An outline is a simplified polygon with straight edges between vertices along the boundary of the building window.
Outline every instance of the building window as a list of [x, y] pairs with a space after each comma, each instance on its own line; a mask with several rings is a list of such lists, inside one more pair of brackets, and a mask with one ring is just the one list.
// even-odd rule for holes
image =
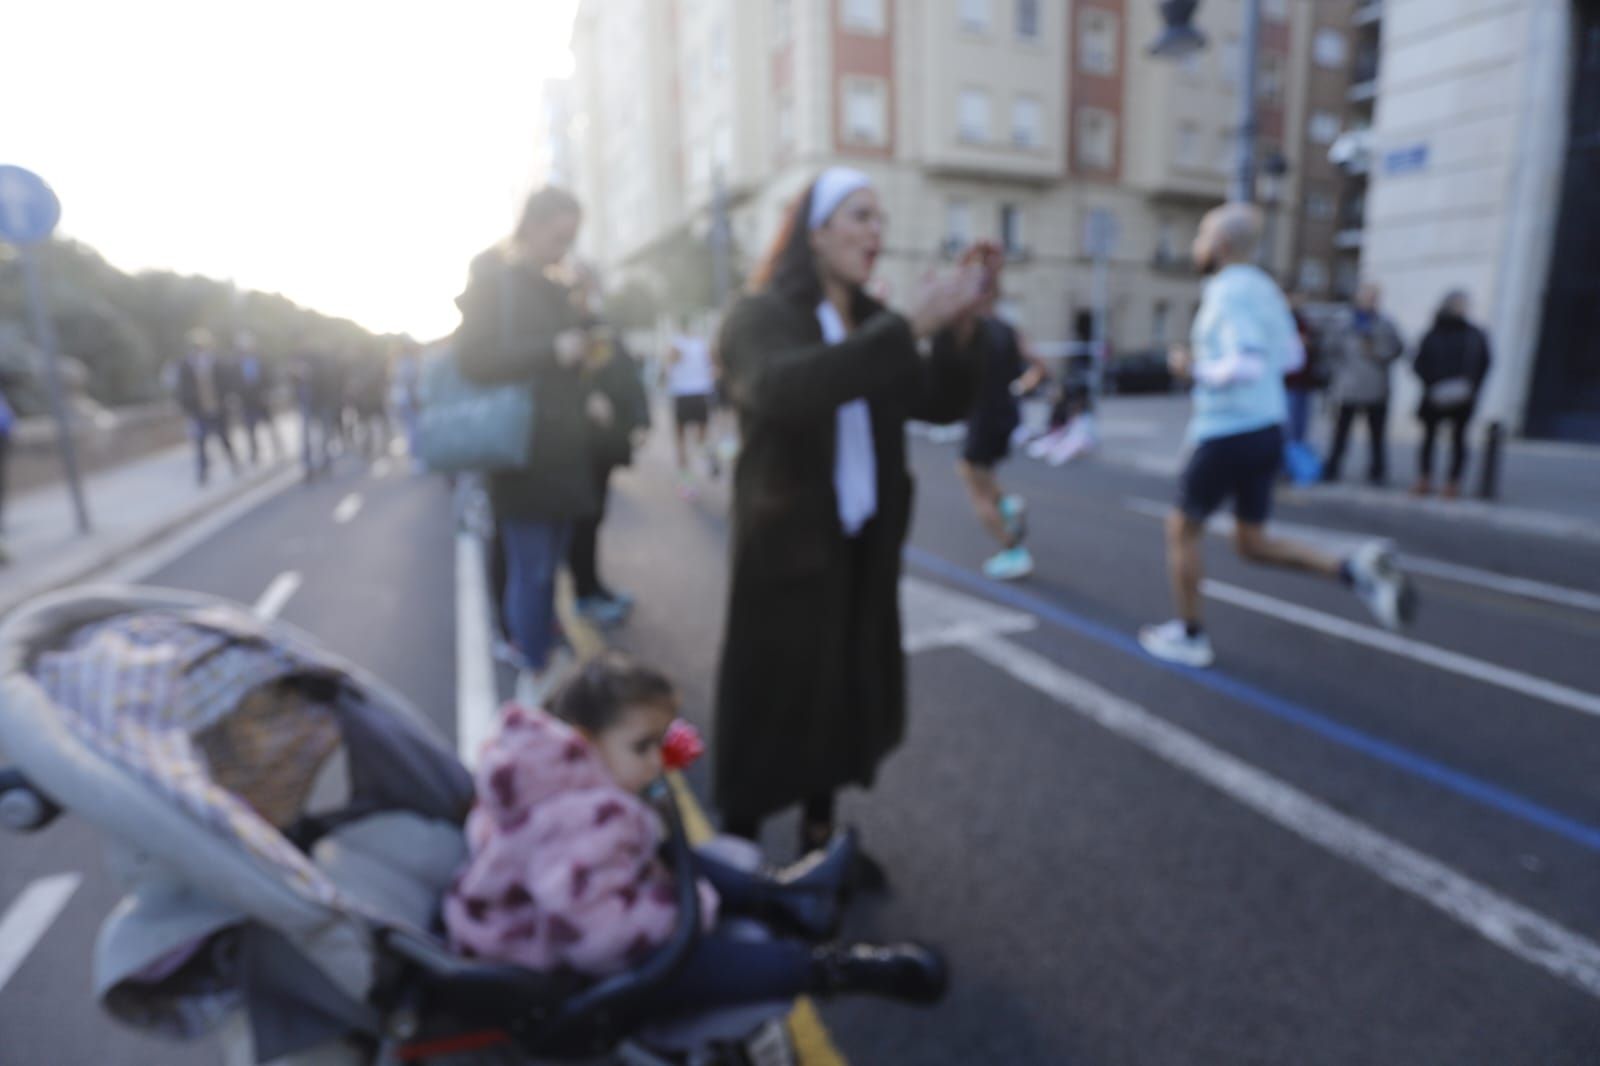
[[1313, 56], [1317, 65], [1327, 69], [1342, 70], [1348, 62], [1348, 44], [1344, 35], [1336, 29], [1322, 28], [1317, 31], [1313, 45]]
[[970, 32], [985, 33], [989, 31], [991, 19], [990, 4], [989, 0], [960, 0], [960, 20], [962, 28]]
[[858, 145], [881, 146], [887, 144], [887, 124], [886, 83], [880, 79], [851, 78], [845, 80], [845, 138], [847, 142]]
[[1342, 260], [1338, 266], [1335, 279], [1335, 294], [1342, 299], [1348, 299], [1354, 296], [1358, 287], [1360, 279], [1359, 265], [1353, 260]]
[[1083, 168], [1102, 171], [1113, 169], [1115, 162], [1116, 138], [1116, 120], [1108, 111], [1092, 108], [1079, 108], [1078, 116], [1076, 146], [1079, 165]]
[[1039, 14], [1039, 5], [1038, 0], [1017, 0], [1016, 7], [1016, 33], [1019, 38], [1025, 40], [1036, 40], [1040, 37]]
[[1201, 165], [1201, 131], [1195, 123], [1185, 122], [1179, 124], [1176, 151], [1176, 162], [1182, 167], [1195, 168]]
[[1022, 236], [1023, 224], [1023, 213], [1019, 206], [1012, 204], [1001, 204], [999, 217], [1001, 242], [1006, 253], [1012, 257], [1021, 254], [1025, 247]]
[[1333, 197], [1323, 189], [1314, 189], [1307, 192], [1306, 203], [1306, 212], [1308, 219], [1318, 222], [1330, 222], [1335, 217], [1336, 207]]
[[1342, 123], [1339, 114], [1325, 111], [1315, 111], [1308, 122], [1308, 136], [1312, 143], [1325, 146], [1330, 145], [1340, 136]]
[[1262, 13], [1265, 18], [1280, 22], [1287, 22], [1289, 15], [1289, 0], [1262, 0]]
[[1014, 100], [1012, 122], [1012, 141], [1014, 146], [1025, 149], [1040, 148], [1040, 132], [1042, 124], [1042, 111], [1040, 102], [1035, 97], [1019, 96]]
[[1283, 60], [1281, 56], [1269, 53], [1261, 57], [1258, 69], [1258, 91], [1261, 99], [1270, 103], [1281, 103], [1284, 95], [1284, 77]]
[[1114, 75], [1117, 69], [1118, 28], [1116, 16], [1106, 11], [1086, 7], [1079, 14], [1079, 68], [1086, 73], [1106, 76]]
[[1326, 290], [1328, 282], [1328, 273], [1326, 264], [1320, 260], [1312, 258], [1308, 258], [1301, 261], [1297, 284], [1299, 288], [1309, 293], [1320, 293]]
[[987, 91], [979, 89], [963, 89], [960, 94], [958, 110], [959, 131], [961, 140], [969, 143], [984, 144], [990, 140], [991, 119], [990, 98]]
[[953, 250], [963, 249], [971, 243], [971, 214], [969, 204], [964, 200], [952, 200], [947, 204], [945, 233], [946, 245]]
[[1162, 221], [1158, 228], [1154, 259], [1157, 264], [1168, 265], [1175, 263], [1178, 257], [1177, 242], [1177, 227], [1172, 221]]
[[886, 21], [884, 0], [843, 0], [842, 15], [842, 22], [845, 29], [855, 33], [869, 35], [883, 35], [886, 31]]
[[1151, 333], [1151, 342], [1153, 346], [1165, 346], [1168, 341], [1170, 310], [1170, 305], [1165, 301], [1157, 301], [1152, 308]]

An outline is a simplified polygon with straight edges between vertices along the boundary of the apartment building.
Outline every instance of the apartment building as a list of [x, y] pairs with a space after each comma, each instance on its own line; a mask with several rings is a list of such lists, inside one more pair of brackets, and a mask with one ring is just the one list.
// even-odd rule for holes
[[[1600, 0], [1386, 0], [1382, 5], [1375, 107], [1362, 239], [1362, 274], [1383, 284], [1387, 304], [1410, 339], [1421, 335], [1446, 291], [1465, 289], [1492, 339], [1495, 361], [1480, 408], [1483, 414], [1529, 435], [1600, 442], [1600, 155]], [[1398, 375], [1397, 410], [1411, 411], [1416, 393], [1410, 375]]]
[[[1187, 251], [1202, 212], [1222, 200], [1233, 164], [1243, 17], [1243, 0], [1205, 0], [1198, 21], [1213, 46], [1181, 63], [1151, 57], [1146, 50], [1161, 28], [1157, 5], [1146, 0], [585, 0], [575, 30], [575, 150], [590, 218], [583, 249], [615, 280], [644, 269], [650, 247], [678, 228], [704, 234], [720, 181], [736, 243], [748, 261], [770, 241], [790, 200], [825, 165], [846, 162], [874, 174], [891, 217], [880, 281], [889, 300], [905, 298], [924, 270], [974, 239], [997, 239], [1010, 257], [1003, 308], [1042, 348], [1060, 350], [1080, 330], [1091, 307], [1093, 264], [1086, 232], [1092, 215], [1111, 220], [1117, 237], [1109, 262], [1108, 337], [1121, 352], [1164, 346], [1185, 331], [1200, 294]], [[1270, 265], [1287, 276], [1303, 246], [1300, 186], [1317, 180], [1304, 174], [1309, 93], [1304, 75], [1314, 38], [1311, 5], [1292, 0], [1265, 0], [1259, 72], [1261, 157], [1282, 156], [1288, 172], [1276, 194]]]

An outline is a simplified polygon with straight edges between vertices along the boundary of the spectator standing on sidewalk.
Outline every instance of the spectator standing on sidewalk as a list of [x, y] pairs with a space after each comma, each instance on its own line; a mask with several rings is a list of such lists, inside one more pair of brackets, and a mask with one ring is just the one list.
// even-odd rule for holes
[[1435, 442], [1440, 425], [1447, 424], [1451, 427], [1451, 458], [1442, 495], [1447, 499], [1457, 498], [1468, 455], [1467, 430], [1492, 361], [1487, 334], [1469, 321], [1470, 300], [1464, 291], [1451, 291], [1439, 309], [1433, 325], [1420, 344], [1413, 367], [1424, 389], [1418, 412], [1424, 432], [1420, 456], [1419, 478], [1413, 490], [1420, 497], [1432, 493]]
[[728, 832], [754, 839], [763, 817], [803, 803], [802, 852], [826, 843], [834, 831], [834, 795], [845, 785], [871, 786], [881, 761], [901, 743], [905, 728], [905, 673], [898, 594], [902, 550], [911, 519], [912, 485], [906, 462], [905, 423], [910, 418], [949, 424], [970, 409], [977, 381], [977, 352], [960, 349], [948, 326], [975, 310], [981, 298], [981, 267], [925, 281], [908, 315], [891, 312], [865, 291], [883, 246], [884, 212], [869, 178], [857, 170], [830, 167], [799, 196], [748, 293], [727, 313], [718, 344], [728, 398], [739, 414], [742, 443], [734, 475], [730, 596], [722, 648], [716, 710], [716, 797]]
[[1286, 429], [1288, 444], [1304, 444], [1309, 440], [1315, 394], [1323, 386], [1324, 360], [1318, 329], [1304, 310], [1305, 295], [1297, 290], [1290, 298], [1290, 306], [1297, 332], [1305, 357], [1301, 366], [1285, 375], [1284, 383], [1286, 388], [1289, 413]]
[[1381, 289], [1371, 282], [1361, 285], [1352, 308], [1335, 324], [1326, 342], [1332, 376], [1331, 392], [1337, 407], [1335, 431], [1324, 474], [1325, 481], [1338, 482], [1352, 424], [1359, 415], [1367, 422], [1370, 444], [1368, 482], [1379, 487], [1387, 482], [1387, 445], [1386, 436], [1392, 364], [1402, 356], [1405, 347], [1395, 324], [1380, 310]]
[[1255, 264], [1262, 230], [1261, 212], [1252, 205], [1228, 204], [1206, 214], [1192, 249], [1197, 267], [1209, 277], [1193, 327], [1190, 348], [1173, 350], [1173, 372], [1192, 378], [1194, 410], [1188, 434], [1194, 449], [1182, 477], [1179, 503], [1166, 521], [1168, 565], [1178, 618], [1140, 631], [1139, 641], [1148, 653], [1165, 661], [1202, 669], [1215, 661], [1201, 616], [1202, 545], [1207, 519], [1231, 497], [1235, 514], [1234, 543], [1241, 557], [1252, 563], [1316, 574], [1351, 587], [1383, 625], [1393, 630], [1409, 620], [1415, 599], [1386, 542], [1371, 541], [1343, 561], [1299, 543], [1269, 536], [1265, 527], [1282, 461], [1287, 404], [1284, 377], [1303, 361], [1293, 318], [1278, 285]]
[[260, 355], [254, 337], [245, 331], [235, 337], [234, 382], [240, 416], [248, 438], [250, 460], [253, 465], [259, 463], [260, 455], [257, 430], [264, 427], [275, 460], [283, 458], [284, 448], [271, 408], [272, 379], [268, 367]]
[[1018, 399], [1048, 378], [1048, 370], [1040, 360], [1028, 353], [1017, 331], [993, 313], [1000, 294], [1000, 273], [1005, 253], [996, 245], [984, 244], [973, 247], [963, 258], [964, 263], [979, 265], [984, 272], [984, 299], [974, 315], [954, 328], [962, 347], [975, 346], [982, 352], [977, 396], [969, 420], [958, 472], [981, 522], [1002, 549], [983, 563], [983, 573], [996, 580], [1020, 580], [1033, 572], [1033, 560], [1023, 541], [1026, 530], [1024, 498], [1003, 491], [996, 476], [996, 467], [1009, 455], [1011, 440], [1021, 421]]
[[207, 483], [209, 472], [208, 442], [215, 436], [235, 475], [240, 469], [230, 438], [226, 399], [235, 390], [228, 365], [217, 354], [211, 332], [197, 328], [188, 334], [189, 351], [179, 365], [177, 382], [178, 402], [189, 422], [196, 450], [197, 481], [202, 487]]
[[581, 221], [581, 206], [569, 192], [548, 186], [530, 196], [510, 240], [478, 257], [472, 264], [467, 288], [457, 301], [463, 315], [456, 342], [463, 373], [484, 384], [528, 383], [534, 388], [535, 406], [529, 466], [492, 473], [488, 491], [506, 555], [505, 613], [513, 642], [528, 664], [518, 680], [517, 698], [528, 706], [541, 706], [571, 668], [571, 653], [560, 647], [555, 597], [557, 572], [567, 553], [573, 521], [598, 511], [593, 456], [593, 426], [603, 422], [603, 402], [596, 400], [584, 378], [582, 363], [591, 343], [570, 289], [552, 274], [575, 242]]

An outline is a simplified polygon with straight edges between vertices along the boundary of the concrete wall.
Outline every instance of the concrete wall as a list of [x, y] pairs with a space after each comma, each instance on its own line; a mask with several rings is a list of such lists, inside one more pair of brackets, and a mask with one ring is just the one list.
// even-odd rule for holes
[[[1385, 9], [1373, 176], [1368, 208], [1363, 273], [1384, 286], [1386, 305], [1411, 343], [1419, 339], [1446, 291], [1463, 287], [1472, 297], [1475, 317], [1489, 328], [1497, 359], [1481, 411], [1519, 430], [1531, 372], [1553, 230], [1567, 110], [1571, 24], [1570, 0], [1391, 0]], [[1413, 377], [1403, 371], [1396, 376], [1396, 422], [1408, 425], [1419, 392]]]

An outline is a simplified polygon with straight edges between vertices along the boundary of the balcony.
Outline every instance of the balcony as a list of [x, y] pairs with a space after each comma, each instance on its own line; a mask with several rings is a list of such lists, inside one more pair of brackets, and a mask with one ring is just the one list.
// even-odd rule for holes
[[1357, 55], [1351, 71], [1351, 83], [1347, 91], [1347, 100], [1357, 103], [1370, 101], [1376, 98], [1378, 88], [1379, 56], [1376, 49], [1364, 50]]

